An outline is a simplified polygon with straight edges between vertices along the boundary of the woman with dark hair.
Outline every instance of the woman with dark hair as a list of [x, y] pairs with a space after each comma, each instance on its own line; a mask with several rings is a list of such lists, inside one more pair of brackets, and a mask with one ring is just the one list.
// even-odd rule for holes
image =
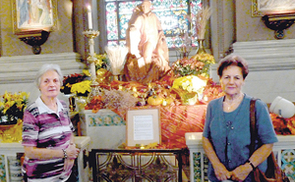
[[68, 108], [64, 101], [57, 99], [57, 97], [60, 92], [60, 85], [61, 87], [63, 77], [59, 66], [54, 64], [44, 64], [37, 74], [36, 82], [41, 94], [36, 100], [36, 101], [29, 105], [25, 111], [23, 121], [22, 145], [24, 146], [25, 156], [22, 170], [24, 174], [24, 180], [30, 182], [42, 181], [43, 182], [57, 182], [74, 181], [74, 179], [70, 178], [75, 159], [78, 157], [79, 149], [75, 147], [73, 131], [74, 129], [69, 117]]
[[250, 152], [251, 135], [250, 130], [250, 102], [252, 97], [242, 92], [242, 88], [249, 71], [247, 62], [244, 59], [237, 55], [231, 54], [220, 61], [219, 66], [217, 71], [220, 79], [220, 83], [225, 96], [211, 101], [208, 105], [207, 109], [205, 126], [202, 139], [204, 150], [209, 159], [210, 163], [209, 162], [208, 176], [210, 181], [215, 182], [226, 180], [241, 181], [249, 182], [254, 181], [251, 172], [258, 166], [264, 173], [267, 168], [267, 158], [270, 154], [274, 143], [278, 141], [269, 114], [267, 105], [260, 100], [256, 100], [255, 106], [256, 112], [256, 122], [257, 134], [255, 152], [250, 156]]

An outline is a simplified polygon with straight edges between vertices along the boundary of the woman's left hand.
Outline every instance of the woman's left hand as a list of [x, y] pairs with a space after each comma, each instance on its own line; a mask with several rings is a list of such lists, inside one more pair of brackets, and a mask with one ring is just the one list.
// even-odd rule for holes
[[244, 181], [249, 174], [252, 170], [252, 167], [247, 163], [238, 167], [232, 171], [231, 179], [235, 181]]

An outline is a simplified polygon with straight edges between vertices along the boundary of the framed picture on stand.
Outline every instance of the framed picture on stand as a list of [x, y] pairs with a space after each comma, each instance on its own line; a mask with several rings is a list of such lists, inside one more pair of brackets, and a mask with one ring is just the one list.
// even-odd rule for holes
[[161, 142], [161, 134], [160, 117], [159, 110], [157, 109], [141, 109], [137, 110], [129, 110], [127, 113], [126, 134], [127, 142], [127, 146], [138, 146], [136, 145], [142, 146], [154, 143], [160, 144]]

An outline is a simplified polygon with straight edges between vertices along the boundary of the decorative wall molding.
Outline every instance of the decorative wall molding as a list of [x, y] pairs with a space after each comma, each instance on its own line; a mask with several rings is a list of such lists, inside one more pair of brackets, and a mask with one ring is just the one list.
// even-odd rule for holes
[[266, 71], [291, 70], [295, 69], [295, 39], [286, 39], [282, 40], [277, 40], [255, 41], [241, 42], [237, 42], [233, 44], [234, 53], [239, 55], [246, 59], [249, 64], [249, 69], [252, 71]]
[[[234, 54], [237, 54], [244, 58], [248, 62], [250, 71], [249, 75], [246, 79], [246, 83], [243, 88], [244, 92], [252, 96], [258, 97], [266, 103], [270, 103], [278, 96], [282, 97], [293, 102], [295, 101], [295, 94], [294, 96], [295, 88], [295, 79], [293, 75], [295, 74], [295, 39], [282, 39], [278, 40], [253, 41], [241, 42], [237, 42], [233, 44]], [[217, 75], [217, 68], [218, 64], [214, 64], [211, 69], [211, 76], [215, 82], [219, 82], [219, 78]]]
[[[262, 71], [295, 70], [295, 39], [285, 39], [283, 40], [275, 40], [257, 41], [237, 42], [233, 44], [234, 54], [237, 54], [246, 59], [249, 64], [250, 71]], [[212, 72], [216, 71], [218, 65], [216, 64], [212, 66]]]
[[0, 57], [0, 65], [1, 63], [0, 72], [0, 84], [21, 83], [31, 83], [35, 78], [36, 73], [43, 64], [47, 63], [58, 64], [61, 68], [63, 74], [66, 75], [74, 73], [80, 73], [84, 66], [81, 62], [81, 58], [79, 54], [73, 52], [71, 53], [48, 54], [32, 55], [19, 56], [7, 57]]

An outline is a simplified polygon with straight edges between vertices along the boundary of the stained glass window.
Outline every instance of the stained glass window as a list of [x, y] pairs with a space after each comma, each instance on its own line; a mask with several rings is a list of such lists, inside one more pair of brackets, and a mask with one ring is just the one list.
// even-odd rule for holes
[[[153, 0], [152, 3], [152, 10], [157, 16], [160, 19], [162, 27], [166, 36], [166, 40], [169, 48], [174, 48], [183, 46], [184, 42], [184, 38], [183, 33], [188, 31], [189, 35], [195, 35], [195, 28], [193, 23], [191, 23], [187, 20], [187, 16], [194, 18], [199, 9], [201, 8], [202, 2], [201, 0]], [[106, 20], [107, 42], [108, 45], [114, 45], [116, 44], [125, 45], [126, 31], [128, 27], [128, 22], [132, 15], [134, 8], [142, 2], [142, 0], [125, 1], [119, 0], [105, 0], [106, 14]], [[197, 39], [191, 41], [192, 46], [197, 46]]]

